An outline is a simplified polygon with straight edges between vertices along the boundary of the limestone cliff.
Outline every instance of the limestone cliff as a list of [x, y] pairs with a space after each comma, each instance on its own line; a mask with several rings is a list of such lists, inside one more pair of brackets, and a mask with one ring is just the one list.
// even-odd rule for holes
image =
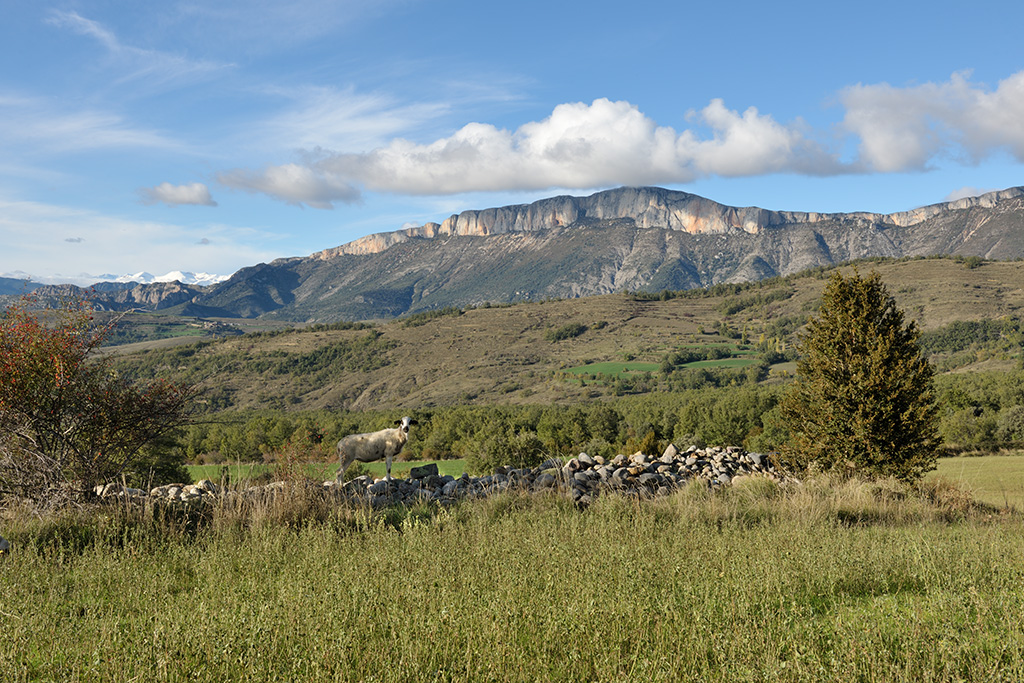
[[579, 297], [628, 290], [675, 290], [765, 278], [867, 257], [921, 257], [943, 254], [1001, 259], [1024, 258], [1024, 189], [1018, 188], [892, 214], [866, 212], [830, 214], [729, 207], [691, 194], [654, 188], [625, 188], [583, 197], [555, 197], [530, 204], [459, 213], [439, 223], [374, 235], [309, 257], [284, 259], [239, 270], [229, 281], [213, 286], [195, 302], [243, 317], [265, 316], [295, 321], [324, 322], [386, 318], [433, 309], [562, 297]]
[[530, 204], [466, 211], [451, 216], [439, 224], [431, 222], [422, 226], [370, 235], [337, 247], [313, 254], [311, 258], [324, 260], [343, 255], [362, 255], [379, 253], [394, 245], [415, 238], [434, 238], [442, 236], [487, 236], [517, 232], [533, 232], [599, 221], [631, 219], [637, 228], [661, 228], [695, 234], [757, 234], [769, 227], [796, 224], [855, 222], [906, 227], [917, 224], [947, 211], [978, 207], [991, 208], [1000, 201], [1024, 195], [1024, 188], [1016, 187], [975, 197], [921, 207], [910, 211], [886, 214], [864, 212], [848, 213], [822, 213], [766, 210], [756, 207], [732, 207], [689, 193], [650, 187], [608, 190], [585, 197], [562, 196], [541, 200]]

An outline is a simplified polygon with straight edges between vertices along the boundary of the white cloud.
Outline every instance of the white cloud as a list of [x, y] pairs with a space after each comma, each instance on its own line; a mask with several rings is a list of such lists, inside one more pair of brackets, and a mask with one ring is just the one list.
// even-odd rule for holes
[[943, 201], [950, 202], [965, 198], [977, 197], [996, 190], [996, 188], [991, 188], [985, 189], [969, 186], [965, 186], [950, 192]]
[[151, 188], [143, 188], [139, 190], [143, 203], [148, 204], [164, 203], [171, 206], [178, 205], [198, 205], [215, 207], [218, 203], [213, 200], [209, 190], [205, 184], [197, 182], [183, 185], [175, 185], [165, 182]]
[[859, 151], [860, 161], [866, 170], [889, 172], [927, 169], [940, 154], [976, 162], [998, 151], [1007, 150], [1019, 161], [1024, 161], [1024, 70], [1000, 82], [995, 91], [969, 81], [969, 73], [955, 73], [947, 83], [929, 83], [900, 89], [887, 84], [851, 86], [841, 93], [841, 101], [846, 110], [843, 126], [860, 139]]
[[[291, 163], [266, 166], [262, 171], [236, 170], [221, 174], [218, 179], [228, 186], [268, 195], [294, 204], [330, 209], [335, 202], [355, 202], [365, 190], [414, 195], [451, 195], [473, 192], [524, 192], [569, 189], [582, 190], [621, 185], [678, 184], [712, 176], [737, 177], [784, 173], [819, 176], [853, 173], [885, 173], [926, 170], [945, 158], [973, 164], [992, 154], [1007, 152], [1024, 162], [1024, 70], [1000, 82], [995, 89], [971, 82], [966, 74], [954, 74], [947, 82], [899, 87], [883, 84], [850, 86], [839, 93], [844, 112], [839, 138], [810, 128], [801, 120], [783, 123], [751, 106], [740, 113], [716, 98], [698, 112], [689, 112], [690, 127], [681, 131], [656, 123], [630, 102], [603, 99], [557, 105], [548, 117], [508, 129], [481, 122], [467, 123], [447, 137], [422, 142], [395, 136], [425, 120], [411, 107], [397, 106], [387, 98], [327, 89], [307, 89], [295, 109], [269, 124], [308, 149]], [[841, 161], [839, 150], [851, 142], [859, 146], [856, 158]], [[446, 112], [438, 105], [427, 117]]]
[[217, 180], [226, 186], [251, 192], [263, 193], [295, 205], [307, 205], [314, 208], [331, 209], [335, 200], [350, 203], [360, 200], [360, 193], [358, 189], [343, 179], [318, 173], [308, 167], [296, 164], [286, 164], [279, 166], [269, 166], [261, 172], [254, 172], [238, 169], [219, 174]]
[[701, 111], [701, 119], [714, 130], [713, 139], [699, 140], [692, 131], [684, 131], [679, 140], [679, 157], [690, 159], [700, 175], [716, 175], [726, 177], [750, 176], [778, 172], [795, 172], [813, 175], [823, 175], [841, 172], [842, 168], [833, 155], [827, 153], [815, 143], [805, 137], [803, 132], [797, 125], [783, 126], [769, 116], [759, 114], [756, 108], [750, 107], [740, 115], [735, 111], [727, 109], [721, 99], [715, 99]]
[[736, 176], [792, 170], [815, 173], [837, 172], [838, 162], [796, 128], [784, 126], [750, 108], [741, 115], [727, 109], [721, 101], [713, 101], [699, 116], [715, 132], [711, 140], [701, 140], [691, 130], [680, 134], [670, 127], [659, 126], [628, 102], [599, 99], [590, 104], [576, 103], [559, 104], [545, 120], [523, 124], [515, 132], [482, 123], [468, 123], [449, 137], [422, 145], [401, 138], [365, 153], [326, 153], [304, 164], [273, 166], [258, 174], [235, 170], [218, 178], [227, 185], [265, 193], [290, 202], [325, 208], [335, 201], [351, 202], [359, 198], [359, 188], [407, 194], [452, 194], [477, 191], [524, 191], [554, 188], [590, 188], [622, 184], [681, 183], [709, 174]]

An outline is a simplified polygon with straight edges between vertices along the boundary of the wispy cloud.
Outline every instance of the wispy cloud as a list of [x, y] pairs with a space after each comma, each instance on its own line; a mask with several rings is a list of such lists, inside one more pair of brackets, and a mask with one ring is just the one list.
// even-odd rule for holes
[[174, 4], [173, 13], [178, 22], [185, 25], [186, 32], [210, 42], [229, 42], [251, 52], [260, 52], [309, 42], [372, 18], [385, 14], [397, 5], [406, 4], [411, 0], [220, 0], [216, 2], [186, 1]]
[[0, 128], [0, 145], [8, 149], [21, 148], [32, 156], [38, 153], [63, 153], [115, 148], [153, 148], [182, 150], [182, 145], [159, 132], [135, 126], [118, 114], [95, 110], [68, 111], [62, 103], [48, 99], [13, 96], [0, 96], [0, 118], [5, 122]]
[[120, 84], [130, 83], [134, 89], [142, 85], [152, 88], [161, 88], [169, 85], [188, 83], [207, 78], [226, 69], [232, 68], [234, 64], [203, 60], [191, 59], [184, 55], [133, 46], [123, 43], [114, 32], [99, 22], [86, 18], [73, 11], [51, 10], [47, 21], [52, 25], [96, 40], [106, 51], [114, 66], [120, 72], [114, 82]]
[[257, 127], [257, 135], [262, 138], [275, 141], [279, 147], [313, 151], [323, 149], [343, 149], [354, 150], [369, 149], [386, 143], [396, 135], [415, 128], [449, 113], [451, 106], [443, 102], [400, 103], [394, 96], [378, 93], [359, 93], [353, 88], [340, 88], [316, 86], [286, 88], [278, 87], [264, 89], [266, 94], [286, 99], [288, 103], [282, 112], [270, 117]]
[[175, 185], [165, 182], [151, 188], [141, 188], [139, 192], [144, 204], [164, 203], [170, 206], [181, 205], [197, 205], [214, 207], [218, 204], [213, 199], [209, 190], [205, 184], [197, 182], [183, 185]]

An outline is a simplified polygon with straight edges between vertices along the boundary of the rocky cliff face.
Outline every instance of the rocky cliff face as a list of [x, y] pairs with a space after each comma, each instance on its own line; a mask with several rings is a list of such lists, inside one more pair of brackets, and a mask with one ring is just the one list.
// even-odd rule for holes
[[378, 253], [394, 245], [415, 238], [435, 238], [441, 236], [488, 236], [516, 232], [533, 232], [598, 221], [629, 219], [639, 228], [659, 228], [695, 234], [756, 234], [772, 226], [837, 222], [873, 223], [882, 226], [909, 227], [944, 213], [977, 207], [990, 208], [1003, 201], [1024, 195], [1024, 188], [1020, 187], [892, 214], [772, 211], [754, 207], [730, 207], [699, 196], [677, 191], [646, 187], [610, 190], [585, 197], [560, 196], [525, 205], [466, 211], [448, 218], [440, 224], [428, 223], [422, 226], [367, 236], [341, 246], [316, 253], [311, 257], [324, 260], [343, 255], [362, 255]]
[[[164, 283], [113, 288], [93, 296], [99, 306], [116, 310], [131, 308], [162, 309], [183, 304], [193, 315], [259, 317], [315, 322], [385, 318], [442, 307], [596, 295], [631, 290], [684, 289], [765, 278], [867, 257], [897, 257], [948, 254], [1001, 259], [1024, 258], [1024, 187], [893, 214], [861, 213], [829, 214], [728, 207], [695, 195], [655, 188], [622, 188], [585, 197], [555, 197], [530, 204], [463, 212], [440, 223], [374, 235], [304, 258], [287, 258], [242, 269], [225, 282], [209, 287]], [[82, 294], [82, 289], [41, 287], [36, 293], [40, 298]]]
[[439, 224], [375, 235], [305, 258], [285, 259], [244, 269], [199, 298], [198, 303], [246, 317], [264, 316], [311, 322], [384, 318], [441, 307], [595, 295], [630, 290], [684, 289], [765, 278], [867, 257], [928, 256], [938, 254], [973, 255], [997, 259], [1024, 258], [1024, 189], [1019, 188], [893, 214], [862, 213], [828, 214], [728, 207], [691, 194], [651, 188], [623, 188], [581, 198], [557, 197], [530, 204], [463, 212]]
[[198, 300], [205, 291], [203, 287], [191, 285], [184, 285], [178, 282], [156, 283], [106, 288], [97, 288], [91, 292], [84, 288], [69, 284], [40, 286], [33, 291], [34, 296], [43, 303], [53, 304], [69, 297], [90, 299], [101, 310], [121, 311], [134, 309], [159, 310]]

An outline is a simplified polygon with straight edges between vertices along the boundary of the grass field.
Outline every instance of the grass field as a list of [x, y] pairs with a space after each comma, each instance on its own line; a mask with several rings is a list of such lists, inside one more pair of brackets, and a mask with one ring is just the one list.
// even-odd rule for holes
[[8, 532], [15, 550], [4, 559], [0, 590], [0, 668], [4, 680], [305, 681], [1008, 681], [1024, 679], [1024, 525], [1019, 517], [975, 511], [953, 492], [936, 489], [920, 494], [888, 485], [812, 483], [787, 491], [760, 481], [713, 495], [699, 486], [647, 504], [609, 496], [582, 512], [562, 498], [506, 495], [445, 510], [423, 508], [374, 514], [364, 509], [330, 509], [318, 515], [294, 515], [295, 501], [280, 498], [257, 514], [221, 509], [195, 534], [159, 515], [23, 520]]
[[999, 507], [1012, 506], [1024, 512], [1024, 454], [1014, 454], [940, 459], [936, 470], [929, 474], [928, 478], [942, 478], [972, 493], [977, 500]]

